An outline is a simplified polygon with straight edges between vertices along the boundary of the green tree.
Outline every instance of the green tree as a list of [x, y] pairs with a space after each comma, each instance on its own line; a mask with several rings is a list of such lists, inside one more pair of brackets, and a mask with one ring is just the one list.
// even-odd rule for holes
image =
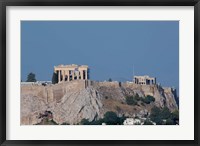
[[165, 124], [168, 125], [174, 125], [174, 123], [172, 119], [169, 118], [167, 119]]
[[139, 96], [136, 92], [135, 98], [137, 101], [141, 100], [141, 96], [140, 98]]
[[132, 96], [127, 96], [126, 99], [126, 103], [129, 105], [136, 105], [137, 104], [137, 100]]
[[144, 125], [153, 125], [153, 123], [148, 119], [147, 118], [144, 122]]
[[52, 84], [54, 84], [58, 83], [58, 74], [57, 73], [53, 73], [52, 78]]
[[119, 125], [123, 125], [123, 124], [127, 117], [126, 117], [123, 115], [122, 117], [118, 117], [118, 123]]
[[65, 122], [60, 125], [71, 125], [69, 123]]
[[84, 118], [84, 119], [81, 120], [80, 124], [83, 125], [90, 125], [90, 124], [89, 120]]
[[111, 111], [109, 111], [105, 113], [104, 116], [104, 122], [108, 125], [117, 125], [118, 123], [118, 118], [116, 113]]
[[107, 80], [110, 82], [112, 82], [112, 79], [110, 78]]
[[151, 104], [150, 103], [155, 101], [155, 98], [153, 96], [147, 95], [146, 97], [142, 99], [143, 102], [147, 104]]
[[150, 119], [156, 123], [157, 125], [161, 125], [162, 123], [162, 119], [160, 115], [161, 115], [161, 109], [155, 106], [151, 109], [151, 112]]
[[173, 125], [178, 124], [179, 118], [179, 114], [178, 110], [175, 111], [171, 113], [168, 107], [160, 108], [159, 108], [155, 106], [155, 107], [152, 108], [151, 111], [150, 119], [155, 122], [156, 122], [157, 125], [164, 124], [169, 125]]
[[35, 74], [31, 72], [31, 73], [28, 74], [26, 82], [36, 82], [37, 80], [36, 79], [36, 75]]
[[171, 112], [170, 112], [168, 107], [165, 106], [161, 111], [160, 115], [162, 119], [169, 119], [171, 115]]
[[172, 119], [174, 124], [178, 124], [179, 118], [179, 112], [180, 111], [176, 110], [175, 111], [171, 113], [171, 119]]
[[99, 120], [95, 120], [91, 122], [90, 121], [90, 125], [102, 125], [103, 122], [104, 124], [104, 119], [100, 118]]

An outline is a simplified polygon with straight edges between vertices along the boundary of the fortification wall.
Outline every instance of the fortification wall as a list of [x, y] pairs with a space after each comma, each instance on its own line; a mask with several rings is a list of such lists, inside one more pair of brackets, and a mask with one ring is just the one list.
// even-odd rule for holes
[[119, 82], [99, 82], [98, 86], [99, 84], [99, 86], [110, 87], [118, 88], [119, 86]]
[[109, 87], [118, 88], [119, 86], [119, 82], [103, 82], [91, 81], [87, 81], [90, 83], [88, 84], [94, 87]]
[[53, 101], [54, 101], [58, 102], [62, 100], [61, 99], [65, 94], [69, 94], [68, 95], [73, 93], [78, 92], [81, 90], [85, 89], [86, 87], [86, 82], [83, 80], [73, 80], [75, 81], [65, 82], [53, 85], [52, 89], [53, 95]]
[[46, 103], [53, 102], [59, 102], [63, 96], [67, 93], [77, 92], [85, 88], [86, 86], [86, 85], [85, 81], [81, 80], [75, 80], [77, 81], [65, 82], [53, 85], [41, 86], [43, 85], [22, 85], [21, 88], [21, 93], [24, 95], [29, 95], [36, 96], [40, 98], [46, 102]]
[[24, 95], [31, 96], [36, 96], [43, 100], [43, 101], [47, 102], [47, 96], [46, 87], [44, 86], [39, 85], [35, 84], [29, 84], [25, 85], [22, 85], [21, 88], [21, 96], [26, 96]]
[[123, 82], [125, 83], [121, 83], [121, 85], [122, 87], [127, 88], [127, 87], [130, 88], [136, 89], [141, 87], [141, 85], [136, 84], [132, 82], [128, 83], [130, 82]]

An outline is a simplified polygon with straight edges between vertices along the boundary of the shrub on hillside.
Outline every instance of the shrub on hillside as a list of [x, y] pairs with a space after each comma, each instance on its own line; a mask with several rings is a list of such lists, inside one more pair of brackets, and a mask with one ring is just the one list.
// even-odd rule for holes
[[174, 123], [172, 119], [169, 118], [167, 119], [165, 124], [168, 125], [174, 125]]
[[164, 124], [169, 125], [173, 125], [178, 124], [179, 118], [179, 113], [178, 111], [170, 112], [171, 111], [167, 108], [169, 107], [159, 108], [155, 106], [155, 108], [154, 106], [151, 110], [150, 119], [153, 121], [158, 125]]
[[176, 111], [172, 112], [172, 115], [171, 115], [174, 121], [175, 120], [179, 120], [179, 111], [178, 110], [174, 110]]
[[126, 103], [129, 105], [137, 105], [137, 100], [132, 96], [127, 96], [126, 99]]
[[146, 97], [142, 99], [143, 102], [147, 104], [151, 104], [150, 103], [155, 101], [155, 98], [153, 96], [147, 95]]
[[119, 125], [123, 125], [123, 124], [127, 117], [123, 116], [122, 117], [118, 117], [118, 123]]
[[98, 120], [94, 120], [90, 122], [89, 120], [84, 118], [84, 119], [81, 120], [80, 125], [102, 125], [102, 123], [106, 123], [106, 125], [123, 125], [123, 123], [126, 118], [125, 116], [119, 117], [118, 117], [116, 113], [111, 111], [109, 111], [104, 114], [104, 118], [103, 119], [101, 118]]
[[139, 97], [139, 96], [136, 92], [136, 95], [134, 96], [135, 100], [139, 101], [143, 98]]
[[118, 122], [118, 118], [116, 113], [111, 111], [109, 111], [105, 113], [104, 116], [104, 120], [107, 125], [117, 125]]
[[144, 125], [153, 125], [153, 123], [148, 119], [147, 118], [144, 122]]
[[171, 114], [170, 110], [168, 109], [170, 108], [164, 107], [161, 111], [160, 115], [162, 119], [166, 119], [170, 118]]
[[83, 125], [90, 125], [90, 121], [89, 120], [84, 118], [84, 119], [81, 120], [80, 124]]
[[155, 106], [155, 107], [152, 108], [151, 111], [150, 119], [156, 123], [157, 125], [161, 125], [162, 123], [161, 113], [161, 109]]
[[103, 122], [104, 124], [104, 119], [99, 118], [101, 119], [97, 120], [95, 120], [91, 122], [90, 121], [90, 125], [102, 125]]
[[171, 119], [172, 119], [174, 124], [179, 124], [178, 120], [179, 122], [179, 112], [180, 111], [176, 110], [175, 111], [171, 113]]

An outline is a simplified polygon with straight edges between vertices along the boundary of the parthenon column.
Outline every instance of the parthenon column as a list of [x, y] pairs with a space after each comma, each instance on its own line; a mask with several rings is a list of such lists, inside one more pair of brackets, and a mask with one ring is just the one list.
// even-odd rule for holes
[[74, 80], [74, 69], [72, 72], [72, 80]]
[[58, 84], [60, 81], [60, 70], [58, 70]]
[[83, 70], [80, 71], [81, 76], [81, 80], [83, 80]]
[[68, 81], [70, 81], [70, 71], [68, 69]]
[[62, 70], [62, 80], [64, 83], [65, 79], [65, 70]]
[[87, 80], [87, 70], [85, 70], [85, 80]]

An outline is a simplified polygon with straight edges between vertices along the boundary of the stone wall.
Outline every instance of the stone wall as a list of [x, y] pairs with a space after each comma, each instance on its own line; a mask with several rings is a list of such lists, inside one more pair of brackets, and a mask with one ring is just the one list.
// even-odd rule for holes
[[61, 101], [61, 99], [66, 93], [75, 92], [79, 91], [86, 88], [86, 81], [82, 80], [74, 80], [76, 81], [65, 82], [53, 85], [42, 86], [40, 85], [25, 85], [21, 86], [21, 93], [23, 93], [23, 95], [33, 95], [41, 98], [46, 102], [57, 102]]

